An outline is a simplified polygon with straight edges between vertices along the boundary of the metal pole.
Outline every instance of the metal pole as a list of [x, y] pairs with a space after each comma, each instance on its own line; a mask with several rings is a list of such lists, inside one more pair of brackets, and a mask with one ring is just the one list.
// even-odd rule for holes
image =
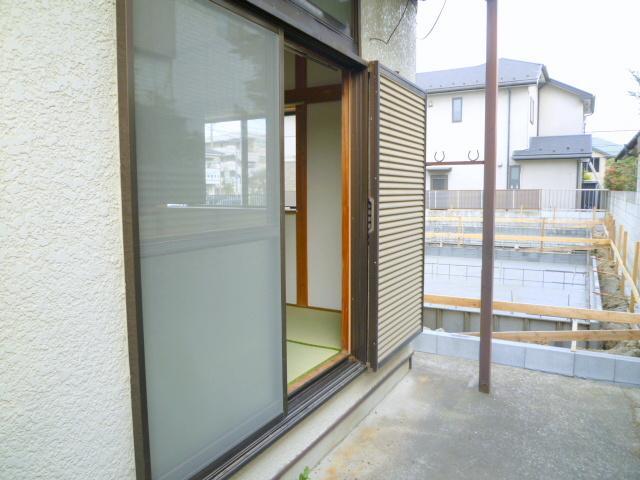
[[497, 131], [496, 126], [497, 117], [498, 71], [497, 46], [497, 0], [486, 0], [487, 6], [486, 76], [485, 89], [484, 187], [483, 194], [483, 223], [481, 291], [480, 331], [479, 374], [479, 392], [490, 393], [490, 379], [492, 318], [494, 253], [495, 217], [496, 158]]

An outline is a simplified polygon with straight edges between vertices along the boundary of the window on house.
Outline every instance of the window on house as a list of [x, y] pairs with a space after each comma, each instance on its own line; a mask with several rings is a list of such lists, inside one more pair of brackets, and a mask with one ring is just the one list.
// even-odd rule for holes
[[430, 184], [431, 190], [448, 190], [448, 175], [444, 174], [438, 174], [436, 175], [430, 175]]
[[452, 122], [461, 122], [462, 120], [462, 97], [454, 97], [452, 100]]
[[534, 124], [535, 116], [535, 103], [534, 99], [530, 97], [530, 123], [533, 124]]
[[520, 181], [521, 167], [518, 165], [514, 165], [509, 167], [509, 189], [520, 189]]
[[592, 164], [595, 171], [598, 172], [600, 171], [600, 158], [598, 157], [593, 157], [592, 160]]

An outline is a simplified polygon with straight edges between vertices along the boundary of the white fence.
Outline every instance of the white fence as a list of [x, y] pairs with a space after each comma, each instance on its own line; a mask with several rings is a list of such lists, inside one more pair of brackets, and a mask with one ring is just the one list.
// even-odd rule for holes
[[[496, 190], [495, 208], [509, 210], [513, 209], [562, 210], [605, 210], [609, 207], [610, 190], [579, 189], [571, 190], [537, 190], [513, 189], [509, 190]], [[482, 199], [483, 190], [429, 190], [427, 197], [427, 209], [481, 209], [483, 204]]]

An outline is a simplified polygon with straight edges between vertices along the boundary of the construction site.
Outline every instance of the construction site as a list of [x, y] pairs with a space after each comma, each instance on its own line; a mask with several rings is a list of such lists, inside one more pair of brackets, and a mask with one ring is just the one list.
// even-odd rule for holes
[[575, 191], [496, 191], [496, 195], [491, 360], [495, 387], [488, 396], [475, 391], [478, 381], [482, 246], [482, 191], [430, 191], [426, 214], [423, 333], [415, 339], [412, 369], [366, 418], [313, 470], [314, 479], [388, 479], [391, 467], [395, 478], [525, 478], [638, 479], [639, 459], [640, 392], [631, 386], [640, 386], [640, 321], [638, 287], [640, 255], [640, 194], [635, 192]]
[[[639, 357], [640, 324], [638, 281], [640, 257], [640, 207], [636, 193], [576, 190], [572, 191], [498, 191], [496, 216], [493, 329], [495, 338], [553, 345], [575, 349], [604, 350]], [[479, 192], [432, 192], [426, 216], [424, 326], [429, 329], [476, 334], [479, 330], [479, 318], [482, 224]]]

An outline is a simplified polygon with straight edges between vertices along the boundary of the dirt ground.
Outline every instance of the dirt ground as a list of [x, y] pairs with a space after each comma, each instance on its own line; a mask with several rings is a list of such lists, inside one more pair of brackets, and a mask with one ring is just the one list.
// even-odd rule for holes
[[[618, 311], [628, 311], [629, 305], [629, 300], [621, 289], [620, 278], [617, 273], [616, 265], [610, 247], [598, 247], [595, 251], [595, 255], [597, 260], [598, 276], [600, 285], [601, 299], [603, 310]], [[603, 349], [610, 353], [640, 357], [640, 341], [625, 341], [621, 342], [603, 342]], [[600, 327], [606, 330], [630, 328], [637, 328], [637, 326], [603, 322]], [[595, 231], [593, 237], [603, 237], [603, 231]]]

